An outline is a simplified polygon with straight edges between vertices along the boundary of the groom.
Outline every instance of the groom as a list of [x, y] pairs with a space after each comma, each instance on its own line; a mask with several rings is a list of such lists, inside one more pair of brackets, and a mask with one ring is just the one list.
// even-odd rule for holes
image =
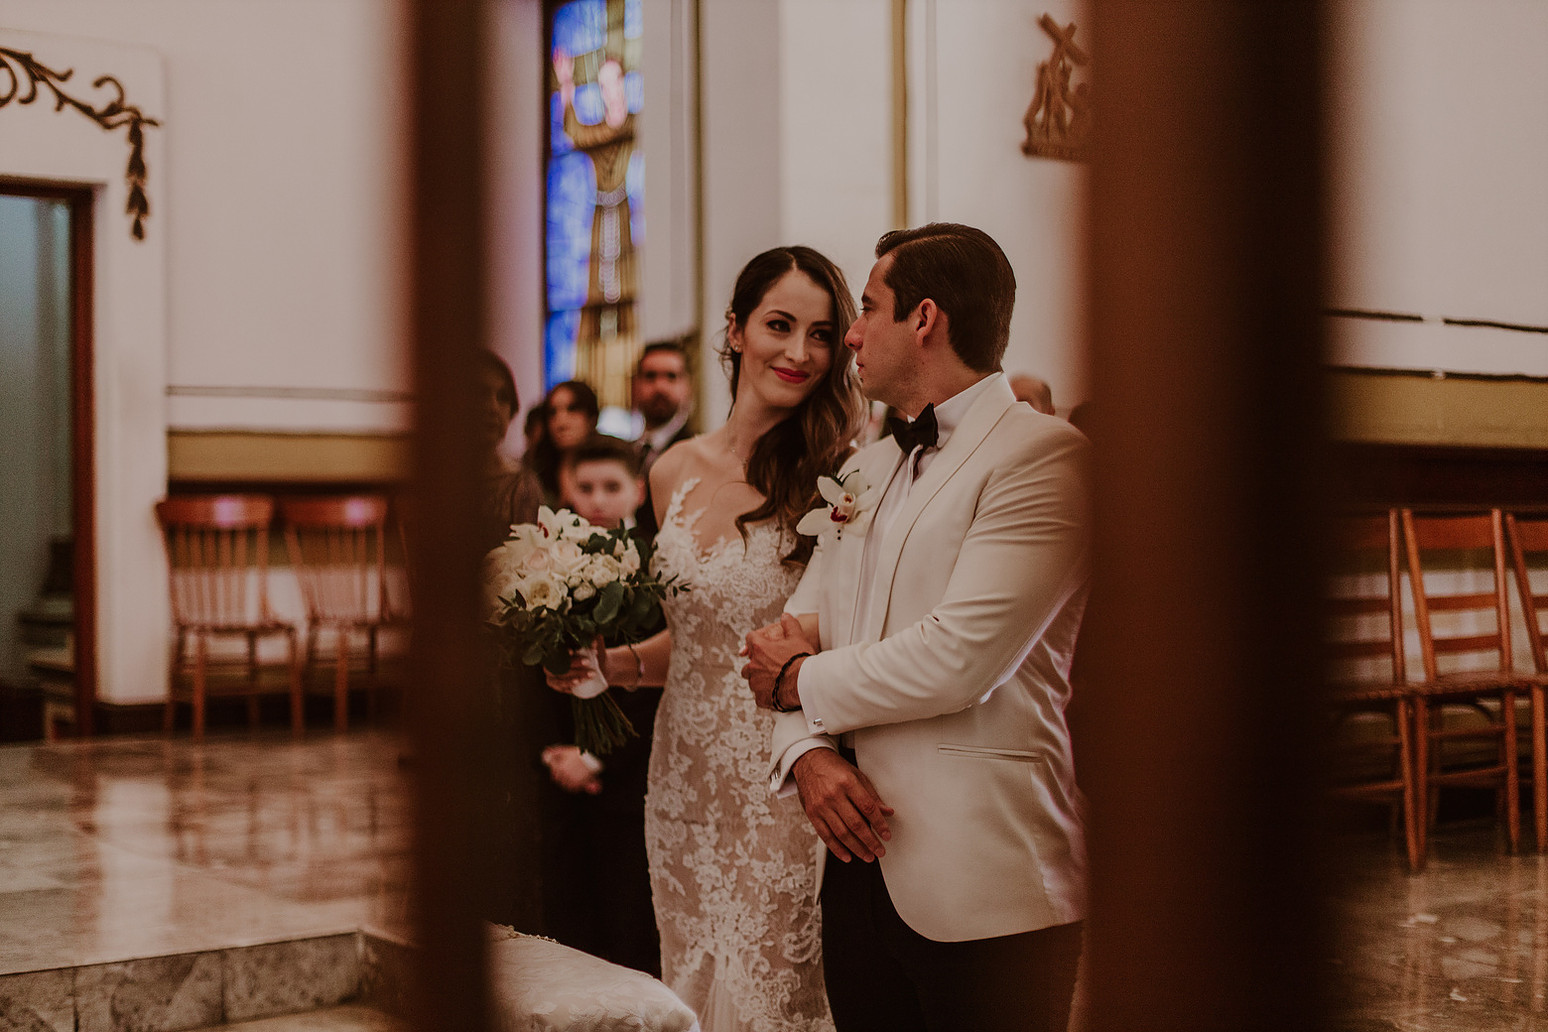
[[1087, 442], [1070, 424], [1017, 402], [1001, 370], [1016, 285], [1007, 257], [986, 233], [956, 224], [933, 224], [882, 236], [857, 319], [845, 338], [868, 396], [916, 417], [852, 458], [841, 473], [852, 497], [833, 502], [821, 543], [781, 622], [748, 635], [746, 675], [759, 706], [781, 712], [772, 740], [772, 783], [781, 795], [794, 789], [824, 844], [840, 861], [820, 869], [825, 983], [839, 1031], [1065, 1029], [1073, 990], [1084, 910], [1084, 848], [1080, 809], [1065, 718], [1070, 663], [1087, 589]]

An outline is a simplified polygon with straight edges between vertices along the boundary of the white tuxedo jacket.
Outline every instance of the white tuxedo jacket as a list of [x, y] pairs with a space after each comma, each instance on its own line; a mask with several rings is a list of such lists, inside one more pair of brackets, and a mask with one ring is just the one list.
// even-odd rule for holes
[[[821, 545], [786, 610], [798, 614], [818, 612], [822, 652], [805, 661], [800, 676], [802, 711], [779, 716], [772, 737], [771, 786], [783, 795], [794, 789], [788, 772], [799, 742], [851, 732], [859, 765], [895, 812], [881, 870], [897, 911], [914, 930], [935, 941], [960, 941], [1028, 931], [1081, 919], [1085, 909], [1085, 858], [1081, 810], [1065, 716], [1071, 659], [1088, 586], [1089, 513], [1086, 439], [1066, 422], [1019, 404], [1002, 377], [976, 399], [884, 530], [873, 584], [858, 584], [866, 527]], [[880, 492], [903, 457], [895, 443], [885, 439], [854, 455], [843, 472], [856, 469]], [[872, 591], [866, 626], [856, 626], [858, 599]], [[818, 844], [819, 884], [827, 850]]]

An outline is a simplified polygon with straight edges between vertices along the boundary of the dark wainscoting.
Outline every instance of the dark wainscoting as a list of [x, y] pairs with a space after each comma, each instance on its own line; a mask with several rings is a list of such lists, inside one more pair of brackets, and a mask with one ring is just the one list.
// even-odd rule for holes
[[1395, 505], [1431, 508], [1469, 508], [1548, 509], [1548, 450], [1438, 446], [1355, 442], [1336, 442], [1331, 446], [1332, 472], [1335, 479], [1335, 496], [1351, 507], [1386, 507]]

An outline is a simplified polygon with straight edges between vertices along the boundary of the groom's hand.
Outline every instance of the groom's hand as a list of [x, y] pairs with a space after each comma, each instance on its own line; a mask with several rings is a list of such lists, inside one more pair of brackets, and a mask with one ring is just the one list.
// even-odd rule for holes
[[[748, 681], [758, 707], [772, 710], [776, 678], [790, 658], [803, 653], [812, 654], [818, 650], [808, 639], [799, 620], [788, 613], [783, 615], [780, 622], [757, 629], [748, 634], [742, 652], [749, 659], [741, 675]], [[786, 674], [785, 699], [788, 706], [796, 696], [794, 681], [800, 664], [796, 663]]]
[[837, 858], [846, 863], [856, 856], [868, 863], [885, 854], [884, 840], [890, 840], [890, 830], [886, 818], [895, 812], [881, 801], [868, 777], [831, 748], [815, 748], [797, 758], [792, 768], [801, 802], [809, 819], [828, 848]]

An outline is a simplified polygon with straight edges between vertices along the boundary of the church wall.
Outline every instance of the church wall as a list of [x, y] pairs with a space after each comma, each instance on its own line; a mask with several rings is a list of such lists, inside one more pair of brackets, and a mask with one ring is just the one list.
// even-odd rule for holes
[[704, 140], [700, 182], [702, 192], [703, 282], [701, 374], [702, 425], [707, 428], [721, 424], [729, 407], [729, 391], [716, 354], [725, 328], [724, 314], [738, 271], [749, 258], [783, 240], [783, 193], [780, 181], [782, 154], [780, 93], [774, 87], [781, 73], [780, 3], [763, 0], [725, 0], [700, 4], [701, 132]]
[[149, 233], [165, 237], [168, 257], [167, 408], [171, 429], [380, 432], [406, 427], [406, 371], [401, 329], [402, 246], [398, 233], [404, 175], [399, 127], [403, 98], [396, 5], [375, 0], [234, 0], [194, 4], [173, 0], [118, 2], [11, 0], [3, 16], [4, 26], [143, 45], [160, 54], [167, 70], [167, 97], [162, 116], [167, 159], [151, 169]]
[[1534, 0], [1343, 0], [1332, 7], [1330, 88], [1333, 143], [1331, 190], [1335, 243], [1330, 302], [1333, 307], [1421, 316], [1423, 321], [1331, 320], [1336, 361], [1351, 366], [1548, 377], [1548, 336], [1444, 323], [1446, 318], [1548, 326], [1548, 117], [1548, 62], [1548, 6]]
[[[1049, 382], [1061, 413], [1086, 398], [1081, 298], [1082, 222], [1086, 173], [1083, 164], [1022, 155], [1023, 118], [1033, 97], [1038, 64], [1049, 57], [1054, 43], [1037, 22], [1045, 11], [1061, 25], [1076, 24], [1075, 42], [1090, 50], [1092, 42], [1089, 14], [1073, 0], [1051, 0], [1035, 7], [1015, 0], [911, 0], [908, 6], [908, 66], [909, 222], [954, 221], [979, 226], [998, 239], [1017, 275], [1017, 302], [1005, 364], [1006, 371], [1035, 373]], [[1073, 82], [1089, 80], [1089, 69], [1076, 69]]]

